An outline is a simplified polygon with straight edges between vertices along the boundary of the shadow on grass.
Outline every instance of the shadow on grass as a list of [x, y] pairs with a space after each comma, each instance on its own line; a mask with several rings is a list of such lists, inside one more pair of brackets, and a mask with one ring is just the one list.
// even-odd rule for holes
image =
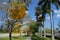
[[19, 37], [13, 37], [11, 38], [17, 39], [21, 38]]
[[[27, 36], [26, 35], [24, 36], [20, 36], [12, 37], [12, 40], [26, 40]], [[0, 38], [0, 40], [9, 40], [9, 37], [2, 37], [4, 38]]]
[[35, 36], [32, 36], [31, 40], [52, 40], [50, 38], [46, 38], [34, 35]]

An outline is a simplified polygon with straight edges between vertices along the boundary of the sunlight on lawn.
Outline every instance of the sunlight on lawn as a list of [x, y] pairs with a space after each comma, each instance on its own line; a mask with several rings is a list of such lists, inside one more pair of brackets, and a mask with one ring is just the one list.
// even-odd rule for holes
[[46, 38], [46, 40], [51, 40], [51, 38]]
[[[12, 40], [25, 40], [27, 38], [24, 36], [22, 37], [12, 37]], [[0, 40], [9, 40], [9, 38], [7, 37], [3, 37], [5, 38], [0, 38]]]

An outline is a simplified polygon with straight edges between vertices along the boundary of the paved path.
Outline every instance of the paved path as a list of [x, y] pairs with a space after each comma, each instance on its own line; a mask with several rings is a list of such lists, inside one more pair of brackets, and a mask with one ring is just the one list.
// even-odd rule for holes
[[[55, 33], [54, 37], [55, 36], [60, 37], [60, 33]], [[41, 33], [36, 33], [36, 35], [39, 35]], [[46, 33], [46, 35], [50, 35], [52, 34]]]
[[[0, 33], [0, 37], [9, 37], [9, 33]], [[12, 34], [12, 36], [20, 36], [20, 35], [20, 34], [16, 34]], [[24, 35], [26, 34], [21, 34], [21, 35]]]
[[31, 40], [31, 37], [27, 37], [27, 39], [25, 40]]
[[10, 35], [7, 33], [0, 33], [0, 37], [8, 37]]

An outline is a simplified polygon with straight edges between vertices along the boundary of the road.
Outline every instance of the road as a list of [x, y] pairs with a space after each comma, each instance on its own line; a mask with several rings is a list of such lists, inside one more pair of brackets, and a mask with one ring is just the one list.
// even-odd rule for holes
[[[55, 33], [54, 37], [55, 36], [60, 37], [60, 33]], [[52, 35], [50, 34], [45, 34], [48, 35]]]
[[58, 33], [56, 34], [54, 35], [60, 37], [60, 33]]
[[[9, 34], [7, 33], [0, 33], [0, 37], [9, 37]], [[12, 34], [12, 36], [20, 36], [20, 35], [20, 34], [16, 34]], [[21, 34], [21, 35], [24, 35], [26, 34]]]
[[[55, 36], [60, 37], [60, 33], [55, 33], [54, 37]], [[41, 33], [36, 33], [36, 35], [39, 35]], [[46, 35], [50, 35], [52, 34], [46, 33]], [[43, 35], [43, 34], [42, 33], [42, 35]]]

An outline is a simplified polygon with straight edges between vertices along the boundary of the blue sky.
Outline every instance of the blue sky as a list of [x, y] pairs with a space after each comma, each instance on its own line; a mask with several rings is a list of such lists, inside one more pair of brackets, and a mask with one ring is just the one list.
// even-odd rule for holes
[[[56, 8], [53, 4], [52, 7], [53, 11], [54, 9], [54, 16], [53, 14], [54, 20], [54, 27], [57, 28], [58, 27], [58, 23], [60, 20], [60, 10], [56, 10]], [[32, 4], [30, 5], [29, 12], [30, 15], [33, 20], [37, 20], [35, 18], [35, 7], [36, 7], [39, 0], [32, 0]], [[46, 27], [51, 28], [50, 25], [50, 18], [48, 14], [46, 16], [46, 20], [45, 25]]]
[[[30, 4], [28, 14], [29, 12], [30, 17], [34, 20], [36, 20], [35, 17], [35, 7], [36, 7], [39, 0], [32, 0], [32, 4]], [[56, 8], [53, 4], [52, 7], [52, 8], [54, 11], [55, 12], [53, 16], [54, 18], [54, 27], [57, 28], [59, 26], [57, 25], [60, 20], [60, 10], [56, 10]], [[50, 28], [50, 18], [48, 14], [46, 16], [45, 26], [49, 28]], [[0, 0], [1, 3], [2, 0]], [[1, 24], [1, 20], [0, 22]], [[0, 3], [0, 5], [1, 5], [1, 4]]]

